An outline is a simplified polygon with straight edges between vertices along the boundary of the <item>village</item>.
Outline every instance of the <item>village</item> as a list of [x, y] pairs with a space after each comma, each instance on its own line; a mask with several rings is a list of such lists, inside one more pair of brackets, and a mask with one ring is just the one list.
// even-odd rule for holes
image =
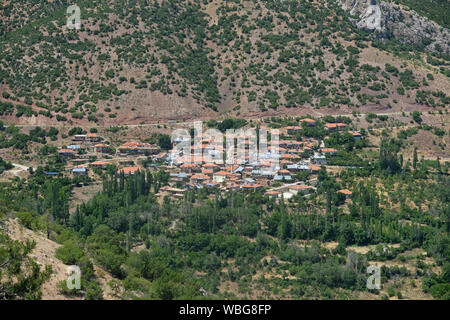
[[[271, 198], [288, 199], [300, 193], [306, 196], [316, 191], [317, 175], [322, 166], [327, 167], [328, 159], [337, 155], [339, 150], [325, 147], [324, 142], [313, 138], [302, 138], [300, 142], [296, 140], [305, 127], [315, 127], [321, 121], [309, 118], [299, 119], [297, 126], [286, 126], [279, 129], [280, 139], [269, 144], [268, 151], [263, 154], [259, 153], [255, 160], [249, 156], [249, 143], [248, 136], [243, 147], [234, 148], [234, 160], [239, 152], [245, 154], [244, 158], [231, 164], [223, 159], [224, 149], [222, 145], [206, 134], [198, 137], [202, 143], [189, 146], [192, 152], [188, 155], [175, 149], [175, 141], [173, 150], [163, 150], [157, 145], [136, 141], [129, 141], [117, 146], [113, 146], [104, 142], [104, 138], [95, 133], [77, 134], [72, 137], [73, 144], [58, 148], [58, 155], [67, 161], [68, 173], [74, 176], [88, 176], [96, 180], [96, 171], [105, 170], [110, 166], [117, 168], [117, 174], [128, 176], [144, 170], [144, 166], [164, 171], [169, 175], [168, 184], [160, 188], [158, 196], [176, 198], [183, 198], [185, 192], [191, 189], [216, 188], [222, 192], [230, 191], [260, 190]], [[355, 140], [363, 139], [361, 133], [350, 130], [347, 123], [322, 123], [328, 135], [334, 132], [349, 132]], [[337, 191], [349, 199], [353, 195], [351, 191], [345, 189]], [[306, 177], [298, 180], [298, 173], [303, 173], [302, 177]], [[269, 130], [264, 125], [259, 130]], [[57, 172], [46, 172], [48, 176]]]

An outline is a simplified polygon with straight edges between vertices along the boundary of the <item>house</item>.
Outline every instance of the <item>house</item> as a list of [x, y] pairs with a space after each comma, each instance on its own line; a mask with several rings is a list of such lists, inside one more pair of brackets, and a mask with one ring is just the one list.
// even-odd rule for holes
[[75, 157], [76, 152], [70, 149], [59, 149], [58, 152], [59, 155], [63, 157], [71, 158]]
[[155, 155], [159, 153], [160, 149], [157, 147], [147, 143], [137, 142], [128, 142], [118, 147], [119, 153], [126, 154], [138, 154]]
[[214, 172], [213, 169], [204, 169], [200, 172], [203, 174], [210, 176], [212, 176]]
[[305, 123], [309, 126], [314, 126], [316, 125], [316, 121], [312, 119], [308, 118], [304, 118], [306, 119], [301, 119], [300, 122]]
[[245, 183], [242, 187], [243, 190], [260, 190], [263, 186], [259, 184], [254, 184], [247, 183], [246, 185]]
[[290, 164], [286, 166], [287, 170], [294, 171], [310, 171], [310, 169], [307, 164], [305, 164], [301, 162], [302, 163], [296, 164]]
[[301, 149], [291, 149], [287, 152], [290, 154], [295, 154], [301, 157], [304, 156], [305, 151]]
[[320, 171], [320, 167], [318, 166], [309, 164], [308, 167], [310, 171], [310, 172], [314, 174], [319, 172]]
[[170, 179], [176, 181], [184, 181], [188, 179], [188, 177], [186, 173], [182, 172], [178, 173], [170, 173]]
[[87, 174], [87, 169], [84, 167], [76, 167], [72, 169], [72, 174], [75, 176], [86, 176]]
[[298, 165], [296, 164], [287, 164], [286, 167], [287, 170], [292, 171], [298, 171]]
[[231, 182], [232, 183], [228, 183], [225, 187], [227, 190], [231, 190], [236, 191], [240, 189], [240, 188], [239, 184]]
[[291, 181], [292, 179], [293, 178], [289, 175], [275, 175], [273, 179], [275, 181]]
[[338, 131], [346, 128], [348, 126], [344, 123], [327, 123], [324, 125], [326, 130], [331, 131]]
[[204, 184], [205, 187], [210, 188], [219, 187], [220, 185], [221, 184], [213, 181], [209, 182], [210, 181], [205, 181]]
[[80, 145], [68, 145], [67, 148], [68, 149], [75, 151], [82, 148], [81, 147]]
[[244, 170], [244, 167], [240, 166], [237, 167], [237, 168], [233, 170], [232, 168], [232, 172], [235, 174], [242, 174]]
[[353, 193], [349, 190], [347, 189], [343, 189], [338, 191], [337, 192], [337, 193], [344, 194], [346, 198], [346, 199], [351, 198], [352, 194]]
[[314, 164], [322, 165], [326, 165], [327, 163], [326, 157], [327, 156], [316, 153], [311, 159]]
[[286, 160], [299, 160], [300, 158], [301, 157], [295, 154], [282, 154], [281, 157], [281, 159]]
[[166, 153], [159, 153], [161, 154], [157, 154], [152, 157], [154, 161], [158, 162], [162, 162], [167, 161], [168, 157], [168, 154]]
[[278, 170], [272, 170], [272, 168], [266, 168], [262, 170], [260, 170], [260, 175], [265, 178], [268, 178], [273, 176], [277, 171]]
[[200, 172], [200, 167], [197, 165], [193, 163], [185, 163], [180, 166], [181, 171], [187, 173], [196, 172]]
[[110, 146], [105, 144], [98, 144], [94, 146], [94, 151], [98, 153], [106, 153], [110, 151]]
[[362, 136], [359, 132], [355, 132], [351, 131], [349, 132], [352, 136], [353, 134], [354, 140], [361, 140]]
[[202, 166], [204, 169], [208, 169], [213, 171], [213, 172], [218, 170], [219, 168], [220, 167], [216, 164], [212, 163], [206, 163]]
[[289, 126], [284, 129], [286, 129], [288, 134], [291, 135], [293, 135], [301, 131], [302, 129], [302, 127], [298, 126]]
[[300, 193], [305, 194], [309, 193], [312, 189], [313, 190], [315, 189], [311, 186], [303, 185], [294, 185], [289, 187], [289, 192], [295, 195], [300, 192]]
[[120, 169], [116, 172], [119, 173], [119, 174], [123, 172], [125, 176], [128, 176], [133, 175], [141, 169], [138, 167], [126, 167], [124, 168]]
[[87, 136], [85, 135], [76, 135], [71, 139], [74, 141], [85, 141]]
[[267, 195], [270, 197], [274, 198], [278, 198], [280, 194], [279, 192], [275, 191], [270, 191], [266, 192], [266, 196]]
[[170, 186], [166, 185], [168, 186], [164, 186], [159, 188], [159, 192], [169, 192]]
[[191, 181], [195, 182], [196, 183], [200, 183], [204, 181], [208, 181], [210, 178], [210, 177], [204, 174], [198, 173], [199, 174], [195, 174], [191, 176]]
[[337, 130], [337, 127], [335, 123], [326, 123], [324, 126], [326, 130], [330, 131], [334, 131]]
[[213, 181], [218, 183], [222, 183], [228, 177], [230, 177], [234, 175], [230, 172], [224, 171], [223, 170], [221, 171], [215, 172], [213, 176]]
[[86, 136], [85, 141], [92, 142], [98, 142], [102, 140], [103, 140], [103, 138], [94, 133], [88, 133]]
[[181, 173], [178, 174], [178, 180], [180, 181], [184, 181], [188, 179], [188, 177], [186, 173], [181, 172]]
[[293, 193], [289, 192], [286, 192], [282, 193], [282, 198], [287, 200], [293, 197], [294, 195]]
[[321, 150], [323, 154], [328, 155], [335, 155], [339, 152], [336, 149], [332, 148], [322, 148]]
[[94, 162], [93, 162], [89, 165], [93, 168], [106, 169], [108, 165], [112, 164], [110, 162], [102, 161], [96, 161]]

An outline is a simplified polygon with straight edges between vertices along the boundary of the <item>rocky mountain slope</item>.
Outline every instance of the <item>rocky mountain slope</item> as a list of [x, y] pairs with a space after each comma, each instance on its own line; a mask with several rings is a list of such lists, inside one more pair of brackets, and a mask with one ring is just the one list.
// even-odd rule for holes
[[[134, 124], [164, 120], [212, 118], [227, 115], [256, 118], [265, 115], [294, 115], [312, 113], [322, 114], [354, 111], [406, 111], [448, 106], [450, 92], [448, 44], [444, 42], [448, 30], [436, 31], [438, 27], [424, 18], [409, 18], [411, 13], [405, 14], [385, 2], [374, 5], [366, 1], [345, 1], [343, 10], [341, 2], [260, 0], [210, 1], [78, 1], [81, 11], [81, 30], [67, 30], [67, 1], [52, 1], [45, 5], [35, 1], [10, 2], [0, 9], [3, 15], [8, 15], [0, 42], [0, 117], [8, 122], [23, 124], [69, 124], [111, 125], [119, 123]], [[409, 47], [388, 38], [391, 33], [400, 38], [407, 33]], [[364, 29], [377, 30], [378, 38], [369, 32], [358, 30], [351, 14], [360, 16], [358, 25]], [[435, 26], [427, 38], [423, 36], [431, 23]]]
[[359, 28], [377, 33], [377, 36], [386, 38], [393, 37], [399, 41], [413, 45], [424, 45], [426, 51], [431, 52], [442, 52], [446, 54], [450, 54], [450, 31], [425, 17], [421, 16], [416, 12], [406, 7], [393, 3], [377, 0], [341, 0], [344, 9], [348, 10], [353, 15], [359, 18], [353, 19]]
[[[42, 232], [34, 231], [24, 227], [17, 219], [6, 219], [5, 228], [7, 234], [11, 239], [23, 242], [28, 240], [36, 242], [36, 246], [30, 257], [34, 259], [42, 268], [46, 265], [50, 265], [52, 268], [52, 274], [42, 287], [42, 300], [79, 300], [82, 298], [78, 296], [70, 296], [62, 294], [58, 288], [57, 284], [61, 281], [65, 281], [68, 277], [68, 266], [55, 257], [55, 252], [61, 245], [47, 238]], [[99, 282], [102, 288], [105, 299], [110, 300], [117, 299], [112, 293], [108, 282], [112, 279], [111, 275], [97, 266], [94, 266], [96, 272], [99, 276]]]

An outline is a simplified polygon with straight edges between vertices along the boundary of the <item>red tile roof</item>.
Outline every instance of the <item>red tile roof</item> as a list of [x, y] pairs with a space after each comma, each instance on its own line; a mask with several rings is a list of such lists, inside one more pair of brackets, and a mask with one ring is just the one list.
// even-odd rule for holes
[[92, 162], [91, 165], [107, 165], [111, 164], [110, 162], [102, 161], [94, 161], [96, 162]]
[[318, 166], [312, 165], [308, 165], [309, 169], [313, 171], [319, 171], [320, 169], [320, 167]]
[[321, 148], [322, 152], [337, 152], [337, 150], [333, 148], [322, 148], [322, 150]]
[[123, 174], [134, 174], [136, 172], [140, 170], [140, 168], [138, 167], [126, 167], [121, 169], [120, 170], [119, 168], [118, 173], [123, 172], [125, 173]]
[[69, 149], [60, 149], [59, 148], [58, 153], [75, 153], [73, 150]]
[[195, 174], [190, 178], [193, 180], [209, 180], [210, 178], [210, 177], [204, 174]]
[[312, 189], [313, 187], [305, 185], [295, 185], [288, 188], [290, 189], [297, 190], [301, 190]]

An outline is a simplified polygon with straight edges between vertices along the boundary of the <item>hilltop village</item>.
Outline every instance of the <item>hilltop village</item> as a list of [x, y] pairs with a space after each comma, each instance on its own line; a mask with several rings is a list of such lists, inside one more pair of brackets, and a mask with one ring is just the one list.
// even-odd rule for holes
[[[244, 159], [231, 165], [224, 161], [210, 161], [217, 152], [225, 153], [224, 148], [219, 145], [209, 136], [205, 134], [197, 138], [201, 139], [201, 144], [194, 145], [192, 141], [190, 161], [183, 161], [188, 158], [174, 149], [162, 150], [158, 145], [136, 141], [128, 141], [119, 145], [112, 145], [104, 141], [104, 138], [95, 133], [77, 134], [72, 137], [72, 144], [61, 147], [58, 151], [59, 156], [67, 161], [68, 174], [75, 176], [88, 176], [96, 180], [98, 171], [104, 171], [109, 167], [114, 167], [118, 175], [128, 176], [144, 170], [144, 166], [164, 171], [169, 175], [168, 183], [160, 188], [158, 195], [164, 197], [182, 198], [185, 192], [190, 189], [215, 188], [222, 191], [261, 190], [270, 197], [288, 199], [299, 193], [306, 195], [315, 192], [318, 174], [321, 167], [337, 167], [329, 163], [340, 154], [338, 149], [327, 146], [322, 139], [314, 138], [313, 130], [319, 129], [326, 132], [325, 138], [337, 133], [357, 142], [363, 140], [364, 136], [359, 132], [351, 130], [351, 121], [331, 123], [309, 118], [298, 119], [298, 125], [281, 126], [278, 130], [279, 134], [277, 149], [273, 142], [268, 142], [268, 152], [264, 154], [258, 153], [258, 161], [249, 161], [249, 141], [246, 139], [244, 148], [235, 148], [235, 153], [246, 151]], [[339, 191], [345, 198], [350, 198], [353, 192], [344, 189]], [[271, 128], [263, 124], [256, 128], [270, 132]], [[46, 172], [47, 175], [57, 175], [57, 172]], [[203, 158], [193, 156], [198, 154], [203, 154]], [[178, 141], [172, 141], [174, 146]]]

